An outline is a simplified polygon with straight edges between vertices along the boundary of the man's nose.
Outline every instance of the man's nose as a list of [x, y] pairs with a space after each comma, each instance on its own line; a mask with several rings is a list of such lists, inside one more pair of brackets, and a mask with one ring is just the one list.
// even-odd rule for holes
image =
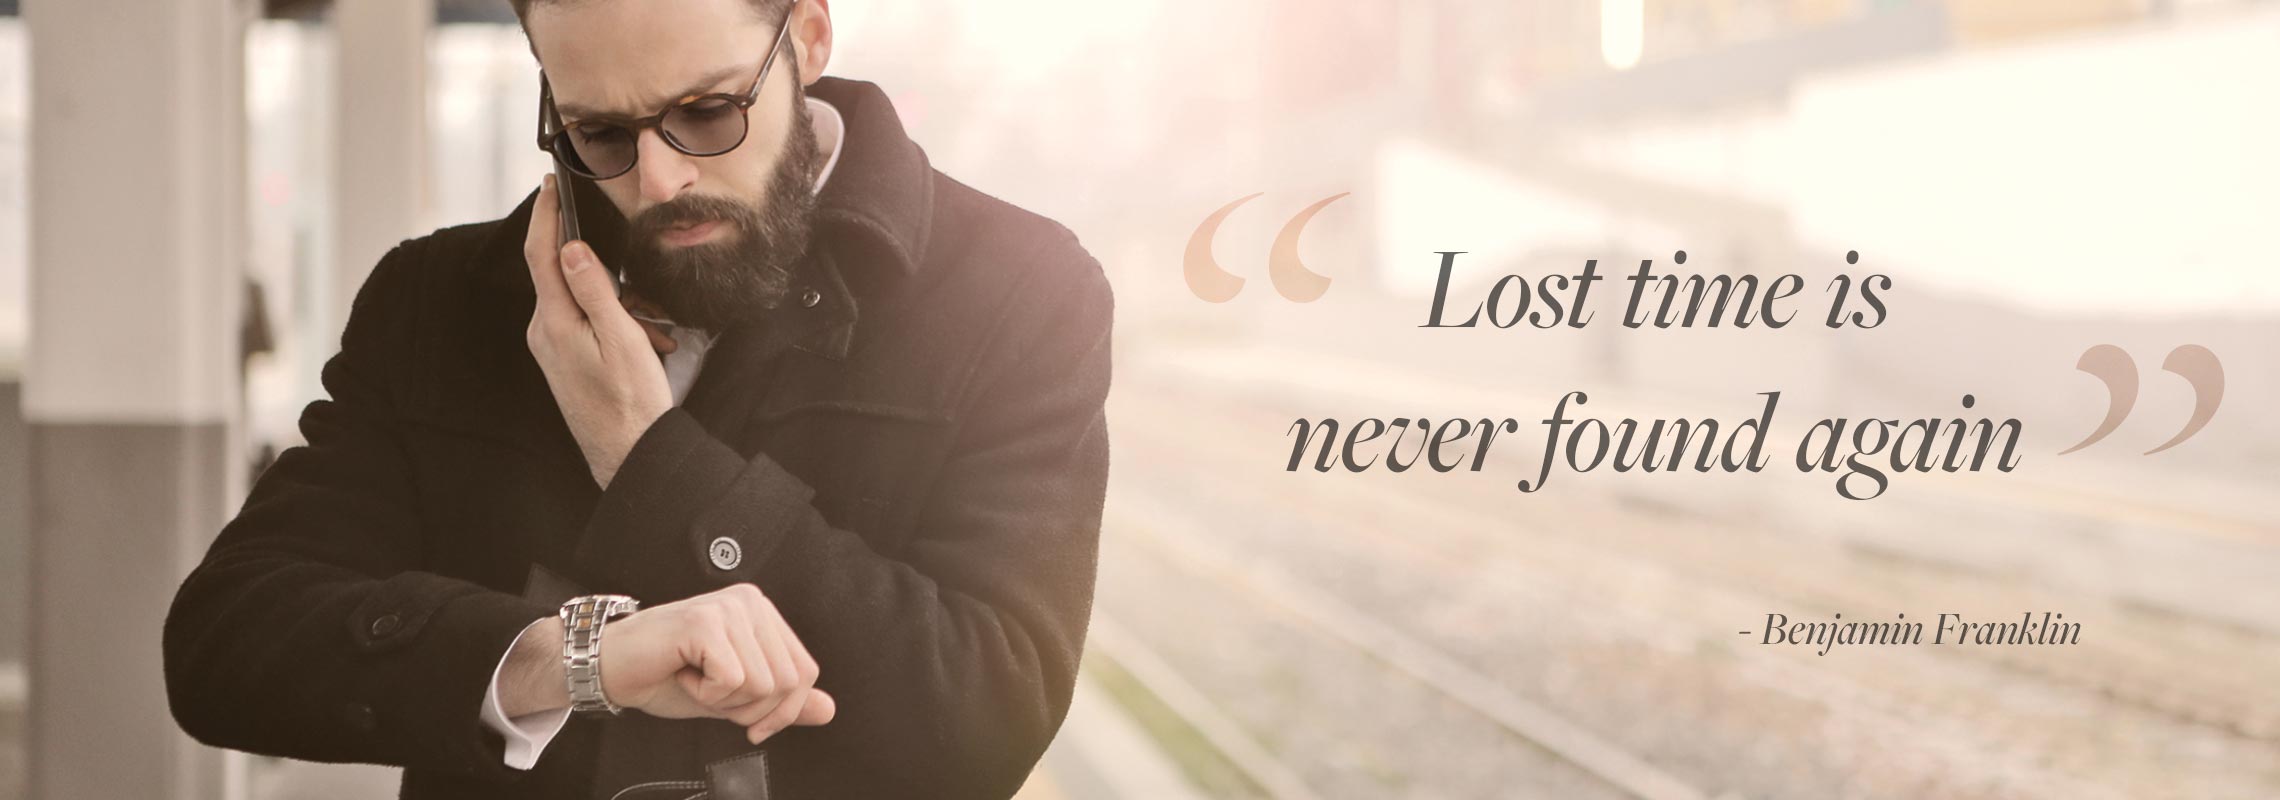
[[692, 158], [676, 150], [664, 141], [661, 131], [654, 127], [641, 132], [637, 142], [638, 153], [637, 168], [642, 198], [649, 204], [663, 203], [676, 197], [696, 180], [698, 172]]

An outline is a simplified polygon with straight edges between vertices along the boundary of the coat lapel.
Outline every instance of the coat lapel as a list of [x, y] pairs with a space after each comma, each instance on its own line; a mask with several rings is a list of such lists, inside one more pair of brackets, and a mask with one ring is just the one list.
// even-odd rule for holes
[[[756, 446], [746, 429], [755, 411], [767, 404], [770, 397], [785, 387], [771, 377], [779, 373], [774, 367], [790, 351], [822, 356], [829, 369], [835, 370], [849, 352], [858, 316], [858, 301], [850, 293], [828, 248], [818, 248], [810, 255], [787, 294], [787, 302], [755, 322], [727, 332], [708, 355], [682, 406], [714, 435], [750, 458]], [[812, 307], [803, 301], [808, 296], [816, 299]]]

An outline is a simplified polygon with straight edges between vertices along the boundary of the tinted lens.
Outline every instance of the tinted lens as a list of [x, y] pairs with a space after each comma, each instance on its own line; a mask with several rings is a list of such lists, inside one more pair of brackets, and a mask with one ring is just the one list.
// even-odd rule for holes
[[679, 149], [692, 155], [704, 156], [719, 155], [735, 148], [742, 142], [746, 132], [746, 116], [742, 107], [725, 99], [707, 97], [674, 107], [665, 115], [661, 125], [663, 132]]
[[620, 126], [602, 123], [581, 123], [570, 127], [561, 134], [562, 140], [566, 140], [576, 159], [568, 165], [594, 179], [613, 177], [628, 170], [636, 157], [636, 137], [633, 131]]

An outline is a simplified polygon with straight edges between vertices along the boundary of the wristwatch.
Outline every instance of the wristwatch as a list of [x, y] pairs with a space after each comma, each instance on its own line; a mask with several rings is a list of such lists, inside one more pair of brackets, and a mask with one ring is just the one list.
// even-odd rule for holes
[[564, 625], [563, 656], [571, 710], [584, 713], [605, 712], [615, 716], [621, 710], [607, 698], [603, 690], [600, 648], [606, 622], [636, 612], [641, 605], [636, 599], [621, 595], [588, 595], [571, 599], [562, 605], [559, 613]]

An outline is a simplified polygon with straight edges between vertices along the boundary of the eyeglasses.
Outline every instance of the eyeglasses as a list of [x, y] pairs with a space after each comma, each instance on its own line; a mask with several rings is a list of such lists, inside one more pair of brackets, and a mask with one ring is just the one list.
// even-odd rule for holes
[[742, 93], [714, 93], [685, 98], [646, 118], [617, 121], [596, 118], [565, 126], [554, 106], [550, 86], [542, 70], [538, 146], [551, 154], [574, 173], [596, 180], [612, 179], [630, 170], [638, 159], [638, 137], [645, 128], [657, 127], [663, 140], [674, 149], [689, 156], [708, 157], [724, 154], [738, 147], [749, 133], [749, 109], [758, 99], [760, 90], [787, 37], [794, 3], [787, 10], [777, 36], [750, 88]]

